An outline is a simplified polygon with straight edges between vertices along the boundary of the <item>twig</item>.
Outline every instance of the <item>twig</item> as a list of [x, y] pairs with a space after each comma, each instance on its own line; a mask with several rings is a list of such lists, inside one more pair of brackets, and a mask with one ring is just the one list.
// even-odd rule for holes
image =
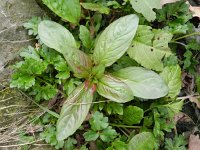
[[200, 35], [200, 32], [196, 32], [189, 34], [175, 39], [174, 38], [175, 41], [186, 38], [192, 36], [196, 35]]
[[129, 128], [140, 129], [142, 127], [140, 126], [134, 126], [122, 125], [118, 124], [108, 123], [112, 126], [118, 127]]
[[0, 147], [4, 148], [13, 147], [17, 147], [27, 145], [33, 144], [34, 143], [44, 141], [42, 140], [43, 139], [39, 140], [27, 143], [20, 144], [16, 145], [18, 144], [14, 145], [0, 146]]

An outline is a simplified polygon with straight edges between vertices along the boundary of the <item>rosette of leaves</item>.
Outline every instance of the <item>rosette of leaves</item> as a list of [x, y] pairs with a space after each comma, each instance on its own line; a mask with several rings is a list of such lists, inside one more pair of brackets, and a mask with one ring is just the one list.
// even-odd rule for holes
[[112, 74], [105, 71], [105, 68], [110, 66], [118, 60], [127, 50], [131, 45], [137, 29], [139, 20], [137, 16], [132, 14], [119, 18], [108, 26], [100, 35], [95, 45], [94, 53], [91, 57], [77, 48], [75, 39], [71, 33], [65, 28], [59, 24], [52, 21], [42, 21], [39, 25], [38, 30], [39, 36], [42, 42], [49, 47], [54, 49], [59, 52], [62, 53], [72, 71], [74, 72], [74, 76], [78, 78], [85, 79], [85, 81], [76, 88], [68, 97], [64, 103], [57, 124], [57, 139], [62, 140], [67, 138], [75, 132], [81, 125], [85, 119], [88, 113], [93, 100], [93, 94], [97, 91], [99, 95], [118, 103], [124, 103], [133, 100], [135, 96], [147, 99], [153, 99], [165, 96], [168, 92], [168, 88], [160, 76], [156, 73], [150, 70], [145, 69], [141, 67], [131, 67], [122, 69]]

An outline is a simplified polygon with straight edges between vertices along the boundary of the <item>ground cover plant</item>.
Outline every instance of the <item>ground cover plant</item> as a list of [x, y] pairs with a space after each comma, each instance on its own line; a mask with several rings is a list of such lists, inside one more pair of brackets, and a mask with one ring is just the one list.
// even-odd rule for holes
[[[198, 69], [198, 50], [200, 50], [200, 43], [192, 36], [200, 34], [194, 31], [195, 27], [192, 21], [192, 14], [184, 0], [174, 3], [167, 4], [163, 6], [160, 5], [160, 0], [154, 0], [150, 1], [146, 0], [87, 0], [83, 1], [75, 0], [42, 0], [43, 5], [56, 14], [56, 18], [46, 17], [42, 18], [34, 17], [26, 23], [24, 25], [30, 35], [35, 36], [37, 41], [35, 47], [30, 46], [20, 52], [22, 60], [16, 63], [13, 67], [15, 71], [12, 76], [10, 87], [19, 89], [23, 94], [34, 99], [34, 103], [46, 112], [46, 113], [34, 120], [33, 125], [42, 127], [42, 131], [35, 133], [34, 137], [22, 132], [22, 138], [32, 140], [35, 138], [41, 139], [55, 148], [68, 150], [79, 149], [83, 150], [87, 149], [110, 150], [144, 150], [165, 149], [169, 150], [173, 149], [182, 150], [187, 148], [187, 137], [178, 132], [176, 128], [177, 121], [175, 117], [182, 110], [185, 100], [193, 94], [198, 93], [200, 88]], [[192, 91], [186, 91], [187, 86], [183, 77], [183, 73], [193, 75], [196, 84]], [[29, 149], [32, 145], [28, 145], [23, 149]], [[167, 136], [172, 133], [172, 137]]]

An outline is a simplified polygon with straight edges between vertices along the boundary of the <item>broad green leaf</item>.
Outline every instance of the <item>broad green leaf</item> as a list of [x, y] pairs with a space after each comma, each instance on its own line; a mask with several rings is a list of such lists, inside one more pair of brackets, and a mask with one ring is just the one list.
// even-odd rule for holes
[[124, 103], [132, 100], [133, 98], [132, 92], [131, 90], [125, 83], [118, 79], [109, 75], [104, 75], [99, 81], [97, 84], [97, 91], [100, 95], [109, 99], [116, 102], [120, 103]]
[[128, 67], [126, 68], [125, 68], [113, 73], [113, 74], [130, 87], [132, 91], [134, 96], [140, 97], [146, 99], [154, 99], [159, 98], [165, 96], [168, 92], [168, 88], [167, 86], [161, 77], [156, 73], [150, 70], [140, 67]]
[[181, 69], [179, 65], [175, 65], [177, 66], [169, 66], [165, 67], [161, 74], [160, 74], [163, 79], [168, 86], [169, 90], [168, 96], [172, 98], [174, 98], [179, 94], [181, 87]]
[[67, 48], [71, 51], [67, 52], [65, 52], [63, 53], [64, 57], [74, 73], [75, 73], [75, 76], [80, 78], [84, 77], [88, 77], [89, 76], [89, 72], [92, 66], [92, 62], [89, 56], [83, 52], [75, 48]]
[[81, 8], [79, 0], [42, 0], [44, 4], [48, 6], [52, 11], [63, 19], [75, 24], [78, 24], [81, 16]]
[[128, 125], [139, 124], [143, 118], [144, 114], [143, 109], [140, 108], [136, 106], [129, 106], [124, 109], [123, 118], [123, 122]]
[[168, 105], [167, 105], [170, 110], [173, 111], [174, 115], [175, 114], [179, 113], [182, 109], [184, 102], [182, 99], [181, 101], [175, 102]]
[[135, 15], [128, 15], [124, 17], [122, 17], [120, 18], [109, 25], [103, 32], [98, 39], [94, 50], [94, 56], [93, 54], [95, 64], [102, 64], [106, 66], [110, 66], [111, 65], [121, 57], [127, 50], [131, 44], [132, 41], [137, 29], [139, 20], [137, 16]]
[[72, 34], [65, 28], [61, 25], [55, 22], [46, 20], [40, 23], [38, 27], [38, 33], [40, 38], [43, 43], [49, 47], [54, 49], [59, 52], [63, 54], [65, 52], [69, 51], [68, 48], [71, 47], [76, 47], [76, 42]]
[[163, 69], [163, 65], [162, 61], [163, 57], [167, 57], [171, 55], [171, 52], [169, 46], [168, 48], [168, 43], [171, 41], [172, 37], [172, 35], [164, 31], [160, 30], [153, 30], [152, 32], [152, 28], [149, 26], [142, 25], [140, 26], [139, 26], [135, 37], [132, 43], [132, 45], [127, 51], [130, 57], [135, 60], [140, 64], [145, 67], [149, 69], [152, 69], [158, 71], [162, 71]]
[[61, 110], [60, 116], [57, 123], [57, 140], [63, 140], [67, 138], [71, 135], [75, 133], [75, 132], [81, 125], [85, 119], [89, 111], [93, 97], [93, 91], [92, 89], [85, 86], [85, 83], [83, 83], [77, 87], [69, 96], [63, 105], [62, 109]]
[[108, 7], [102, 6], [98, 4], [92, 3], [81, 3], [81, 6], [85, 9], [93, 11], [97, 11], [103, 14], [109, 14], [110, 10]]
[[71, 68], [73, 72], [78, 76], [76, 77], [87, 77], [88, 75], [87, 69], [88, 70], [90, 69], [92, 65], [92, 61], [91, 61], [89, 56], [88, 56], [83, 52], [77, 49], [76, 46], [76, 42], [72, 34], [65, 28], [59, 24], [52, 21], [42, 21], [39, 25], [39, 30], [38, 28], [40, 38], [43, 43], [49, 47], [54, 49], [59, 52], [63, 54], [67, 62]]
[[152, 133], [150, 132], [144, 132], [140, 133], [136, 135], [132, 138], [128, 144], [128, 149], [131, 150], [154, 150], [154, 147], [155, 139]]
[[161, 9], [162, 8], [160, 2], [162, 0], [130, 0], [130, 2], [134, 10], [139, 13], [142, 13], [145, 18], [149, 21], [154, 21], [156, 18], [156, 14], [153, 10], [154, 8], [159, 9]]
[[81, 24], [80, 29], [79, 38], [81, 39], [83, 46], [87, 48], [87, 49], [91, 49], [93, 46], [93, 39], [90, 34], [90, 31], [86, 28], [88, 27], [86, 27], [82, 25]]

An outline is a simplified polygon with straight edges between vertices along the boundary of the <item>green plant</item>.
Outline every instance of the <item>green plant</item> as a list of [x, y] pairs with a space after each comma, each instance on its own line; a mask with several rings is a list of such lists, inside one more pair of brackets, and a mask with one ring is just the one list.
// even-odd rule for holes
[[99, 112], [95, 112], [93, 115], [93, 116], [89, 121], [91, 126], [91, 130], [88, 130], [88, 131], [83, 134], [85, 135], [83, 135], [86, 141], [96, 141], [98, 137], [99, 138], [103, 141], [106, 142], [111, 142], [116, 138], [117, 134], [117, 133], [114, 129], [113, 130], [111, 126], [109, 126], [108, 119], [107, 117], [103, 117], [103, 114]]
[[[77, 49], [76, 42], [72, 35], [67, 29], [56, 23], [51, 21], [42, 21], [39, 25], [38, 31], [41, 41], [47, 46], [56, 50], [62, 54], [73, 72], [75, 77], [80, 78], [84, 78], [87, 80], [78, 86], [69, 96], [63, 106], [57, 124], [57, 139], [61, 140], [65, 139], [74, 133], [81, 125], [89, 111], [93, 99], [93, 95], [96, 90], [102, 96], [115, 102], [124, 103], [132, 100], [134, 95], [135, 96], [147, 99], [153, 99], [165, 96], [168, 92], [168, 88], [159, 75], [152, 71], [139, 67], [131, 67], [125, 68], [111, 74], [105, 72], [105, 68], [112, 65], [116, 61], [124, 54], [131, 45], [133, 39], [137, 29], [138, 23], [138, 17], [135, 15], [128, 15], [115, 21], [105, 29], [97, 40], [92, 57]], [[151, 92], [156, 90], [156, 94], [152, 95]]]
[[176, 135], [173, 140], [169, 138], [166, 138], [165, 143], [165, 149], [168, 150], [173, 150], [171, 149], [176, 150], [185, 150], [188, 148], [184, 147], [188, 144], [187, 143], [184, 137], [185, 136], [180, 135], [178, 135], [180, 136]]
[[[76, 0], [42, 0], [45, 5], [60, 17], [59, 24], [49, 19], [33, 18], [23, 25], [29, 30], [29, 34], [35, 36], [38, 41], [35, 48], [29, 47], [20, 53], [22, 60], [14, 66], [16, 71], [12, 76], [10, 87], [16, 87], [21, 89], [34, 98], [37, 102], [31, 101], [47, 113], [43, 117], [39, 117], [44, 130], [39, 134], [46, 142], [55, 147], [70, 150], [79, 149], [84, 150], [88, 149], [109, 150], [145, 150], [162, 149], [165, 145], [165, 149], [184, 149], [184, 143], [181, 136], [177, 136], [172, 140], [164, 138], [167, 132], [172, 132], [176, 125], [174, 119], [175, 114], [181, 110], [184, 101], [182, 97], [177, 99], [177, 96], [189, 92], [184, 89], [190, 82], [181, 80], [182, 70], [185, 70], [183, 75], [192, 74], [196, 79], [195, 93], [200, 91], [198, 68], [198, 62], [199, 56], [198, 52], [200, 44], [195, 39], [191, 37], [200, 33], [192, 33], [194, 26], [191, 21], [192, 16], [188, 6], [184, 0], [175, 3], [163, 5], [161, 10], [160, 0], [139, 0], [86, 0], [82, 1]], [[181, 92], [182, 82], [184, 87]], [[48, 102], [49, 109], [45, 106]]]

